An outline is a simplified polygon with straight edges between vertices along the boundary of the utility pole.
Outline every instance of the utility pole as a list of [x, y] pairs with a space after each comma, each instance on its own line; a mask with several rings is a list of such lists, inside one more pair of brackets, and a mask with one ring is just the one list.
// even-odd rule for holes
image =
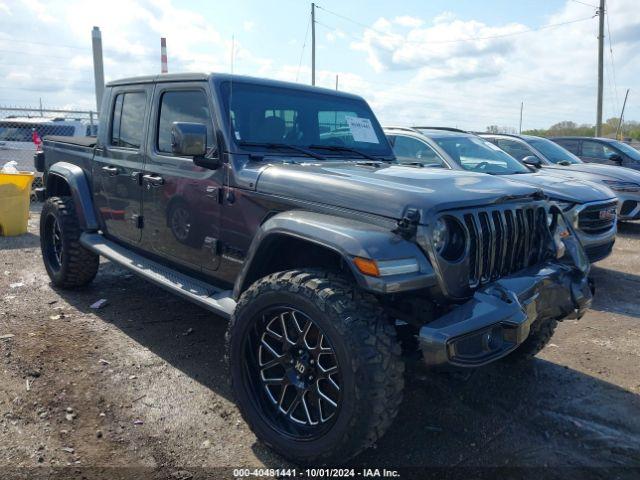
[[522, 128], [523, 110], [523, 102], [521, 102], [520, 117], [519, 130], [519, 134], [522, 134]]
[[92, 42], [93, 58], [94, 74], [95, 88], [97, 111], [100, 111], [104, 90], [104, 71], [103, 62], [102, 45], [101, 32], [98, 26], [94, 26], [92, 32]]
[[167, 56], [166, 39], [165, 37], [161, 37], [161, 73], [164, 74], [168, 73], [168, 63]]
[[598, 9], [599, 21], [598, 50], [598, 84], [597, 107], [596, 132], [595, 136], [598, 137], [602, 135], [602, 122], [603, 100], [603, 66], [604, 44], [605, 7], [605, 0], [600, 0]]
[[339, 79], [338, 73], [337, 75], [336, 73], [336, 78], [335, 87], [336, 91], [338, 91]]
[[619, 134], [621, 131], [624, 113], [624, 112], [626, 105], [629, 92], [629, 89], [627, 89], [624, 100], [621, 113], [619, 119], [618, 125], [616, 131], [616, 141], [618, 138]]
[[312, 39], [312, 49], [311, 47], [312, 53], [312, 85], [315, 86], [315, 3], [311, 3], [311, 17]]

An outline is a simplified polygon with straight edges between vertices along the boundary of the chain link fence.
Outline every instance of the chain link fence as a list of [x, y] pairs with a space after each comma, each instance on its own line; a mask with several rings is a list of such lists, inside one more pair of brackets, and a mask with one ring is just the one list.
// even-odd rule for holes
[[[98, 125], [97, 112], [80, 110], [29, 108], [8, 107], [0, 106], [0, 170], [7, 162], [16, 161], [16, 168], [21, 171], [34, 171], [33, 156], [45, 136], [52, 135], [75, 137], [80, 136], [97, 135]], [[42, 173], [37, 172], [32, 188], [42, 187]]]

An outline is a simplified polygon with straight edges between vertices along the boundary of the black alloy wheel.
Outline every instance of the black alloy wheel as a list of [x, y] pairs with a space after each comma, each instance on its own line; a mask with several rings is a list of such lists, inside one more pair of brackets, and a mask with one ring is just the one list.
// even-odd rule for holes
[[54, 213], [49, 213], [45, 219], [45, 226], [43, 230], [45, 250], [43, 253], [46, 261], [52, 269], [57, 272], [61, 269], [63, 262], [63, 244], [62, 233], [57, 219]]
[[342, 382], [335, 352], [327, 336], [308, 315], [290, 306], [278, 306], [265, 311], [256, 322], [254, 332], [246, 338], [245, 353], [245, 370], [246, 380], [255, 392], [255, 396], [271, 426], [280, 433], [299, 439], [314, 438], [330, 428], [340, 407]]
[[231, 384], [238, 407], [245, 421], [261, 441], [281, 455], [299, 464], [312, 465], [332, 465], [343, 463], [374, 443], [387, 429], [396, 415], [402, 399], [404, 365], [394, 328], [375, 297], [359, 290], [353, 281], [337, 273], [314, 269], [301, 269], [273, 273], [256, 281], [240, 296], [228, 328], [226, 342]]
[[69, 197], [50, 197], [44, 203], [40, 217], [40, 242], [43, 261], [48, 274], [53, 284], [58, 287], [67, 288], [81, 287], [91, 282], [96, 275], [99, 265], [99, 259], [98, 255], [88, 250], [81, 245], [80, 240], [82, 233], [73, 199]]

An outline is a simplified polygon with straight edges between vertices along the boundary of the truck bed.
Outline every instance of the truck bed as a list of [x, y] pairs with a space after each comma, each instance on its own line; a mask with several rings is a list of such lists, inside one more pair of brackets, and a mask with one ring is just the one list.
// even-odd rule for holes
[[43, 142], [48, 142], [63, 143], [71, 145], [86, 147], [94, 147], [97, 142], [97, 137], [93, 136], [78, 136], [74, 137], [68, 136], [62, 136], [51, 135], [43, 137]]
[[98, 142], [96, 137], [90, 136], [71, 137], [69, 136], [45, 136], [43, 140], [44, 161], [42, 166], [44, 171], [48, 170], [50, 166], [58, 162], [65, 162], [74, 164], [80, 166], [89, 175], [91, 171], [91, 161], [94, 155], [94, 149]]

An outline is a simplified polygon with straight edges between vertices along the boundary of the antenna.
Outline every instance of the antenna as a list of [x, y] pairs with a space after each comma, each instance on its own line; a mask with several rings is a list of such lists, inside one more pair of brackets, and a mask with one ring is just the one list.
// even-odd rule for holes
[[[232, 34], [231, 48], [230, 69], [231, 72], [229, 84], [228, 114], [229, 136], [230, 143], [234, 137], [234, 130], [235, 128], [233, 124], [232, 111], [233, 87], [234, 62], [235, 48], [235, 34]], [[228, 169], [227, 174], [228, 176]]]
[[235, 36], [236, 35], [232, 34], [231, 48], [230, 67], [231, 74], [233, 74], [234, 68], [234, 60], [235, 40]]

